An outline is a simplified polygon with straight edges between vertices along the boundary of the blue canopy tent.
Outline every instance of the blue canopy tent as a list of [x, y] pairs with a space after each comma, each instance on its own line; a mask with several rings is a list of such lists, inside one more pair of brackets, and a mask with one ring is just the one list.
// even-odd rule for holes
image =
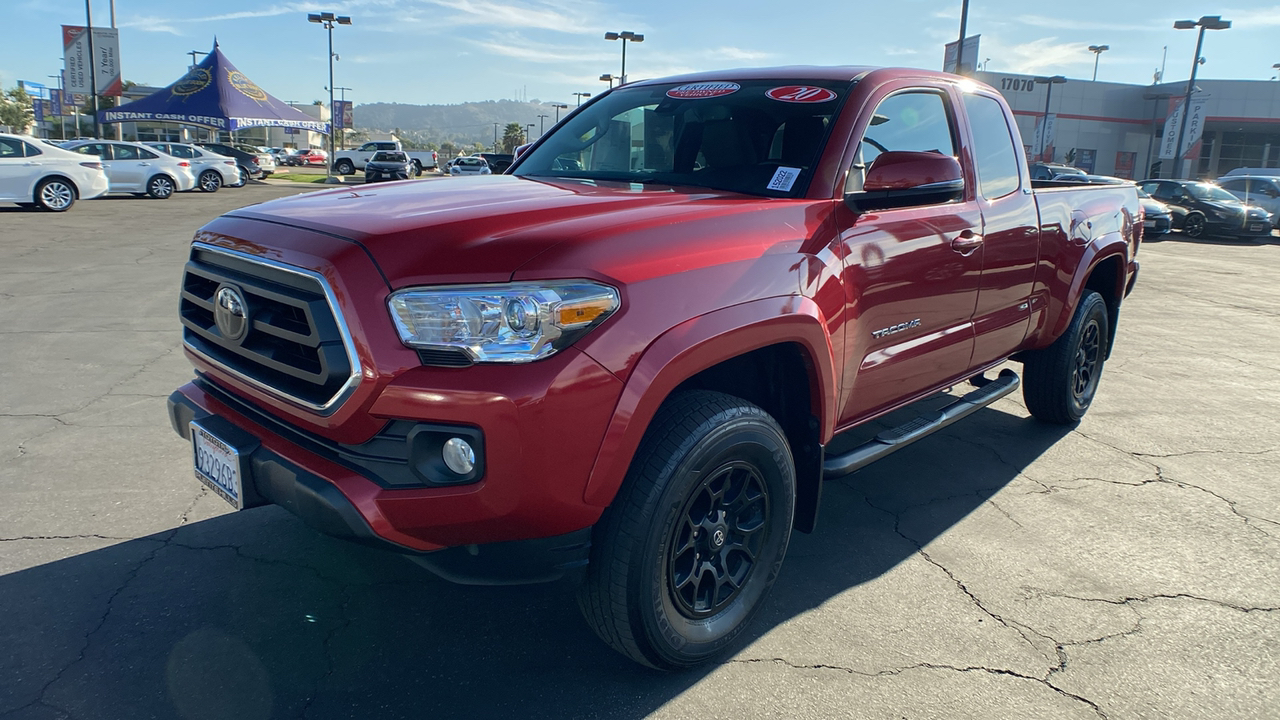
[[139, 100], [97, 113], [101, 123], [140, 122], [168, 122], [200, 126], [228, 132], [254, 127], [273, 126], [302, 129], [329, 135], [331, 124], [313, 118], [268, 94], [237, 69], [220, 50], [215, 39], [212, 51], [198, 64], [179, 80], [160, 91]]

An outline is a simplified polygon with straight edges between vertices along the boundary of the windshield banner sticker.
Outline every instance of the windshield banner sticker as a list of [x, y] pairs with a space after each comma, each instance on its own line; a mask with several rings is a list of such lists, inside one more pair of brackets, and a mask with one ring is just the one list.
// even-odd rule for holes
[[784, 192], [789, 192], [792, 188], [801, 171], [799, 168], [785, 167], [779, 167], [776, 171], [768, 185], [769, 190]]
[[702, 99], [719, 97], [735, 93], [740, 89], [740, 85], [732, 82], [703, 82], [679, 86], [668, 91], [666, 96], [677, 99]]
[[823, 103], [836, 99], [837, 95], [834, 91], [819, 87], [794, 85], [773, 88], [766, 92], [766, 96], [772, 99], [784, 102], [797, 103]]

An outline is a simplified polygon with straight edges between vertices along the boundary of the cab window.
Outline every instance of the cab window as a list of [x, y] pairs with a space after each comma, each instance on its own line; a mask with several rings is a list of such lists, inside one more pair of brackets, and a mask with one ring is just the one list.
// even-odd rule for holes
[[114, 159], [119, 160], [135, 160], [140, 158], [139, 150], [131, 146], [123, 145], [117, 145], [113, 147], [114, 151]]
[[24, 141], [24, 145], [27, 157], [32, 157], [42, 155], [43, 151], [38, 147], [30, 143], [25, 143]]
[[891, 95], [879, 103], [859, 145], [853, 166], [846, 181], [846, 192], [860, 192], [866, 170], [882, 152], [893, 151], [934, 152], [951, 156], [955, 156], [954, 128], [946, 100], [940, 92], [931, 90], [912, 90]]
[[964, 102], [970, 122], [974, 145], [974, 157], [981, 194], [988, 199], [1000, 198], [1017, 190], [1020, 184], [1019, 167], [1006, 117], [999, 102], [989, 97], [974, 95], [964, 95]]
[[18, 140], [6, 138], [0, 138], [0, 158], [19, 158], [24, 156], [23, 143]]
[[91, 143], [73, 148], [73, 151], [82, 154], [97, 156], [105, 160], [111, 158], [110, 150], [108, 145], [104, 143]]

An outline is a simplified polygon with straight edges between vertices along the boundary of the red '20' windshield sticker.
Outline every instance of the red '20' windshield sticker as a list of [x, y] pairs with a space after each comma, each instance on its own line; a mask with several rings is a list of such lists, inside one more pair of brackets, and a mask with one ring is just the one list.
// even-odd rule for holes
[[719, 97], [735, 93], [740, 89], [740, 85], [732, 82], [702, 82], [679, 86], [670, 90], [665, 94], [669, 97], [679, 99], [702, 99]]
[[772, 99], [784, 102], [799, 103], [824, 103], [835, 99], [838, 95], [833, 91], [820, 87], [798, 86], [786, 86], [773, 88], [766, 92], [766, 96]]

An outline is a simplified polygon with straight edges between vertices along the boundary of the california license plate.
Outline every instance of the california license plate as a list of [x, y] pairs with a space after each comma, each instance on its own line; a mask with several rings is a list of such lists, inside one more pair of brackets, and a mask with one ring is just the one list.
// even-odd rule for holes
[[193, 463], [196, 478], [238, 510], [244, 507], [240, 457], [238, 451], [230, 445], [199, 425], [193, 420], [190, 425], [193, 453]]
[[1250, 232], [1261, 232], [1264, 226], [1260, 223], [1255, 223], [1250, 225]]
[[1151, 228], [1155, 227], [1155, 223], [1156, 224], [1154, 220], [1145, 220], [1143, 224], [1145, 228]]

